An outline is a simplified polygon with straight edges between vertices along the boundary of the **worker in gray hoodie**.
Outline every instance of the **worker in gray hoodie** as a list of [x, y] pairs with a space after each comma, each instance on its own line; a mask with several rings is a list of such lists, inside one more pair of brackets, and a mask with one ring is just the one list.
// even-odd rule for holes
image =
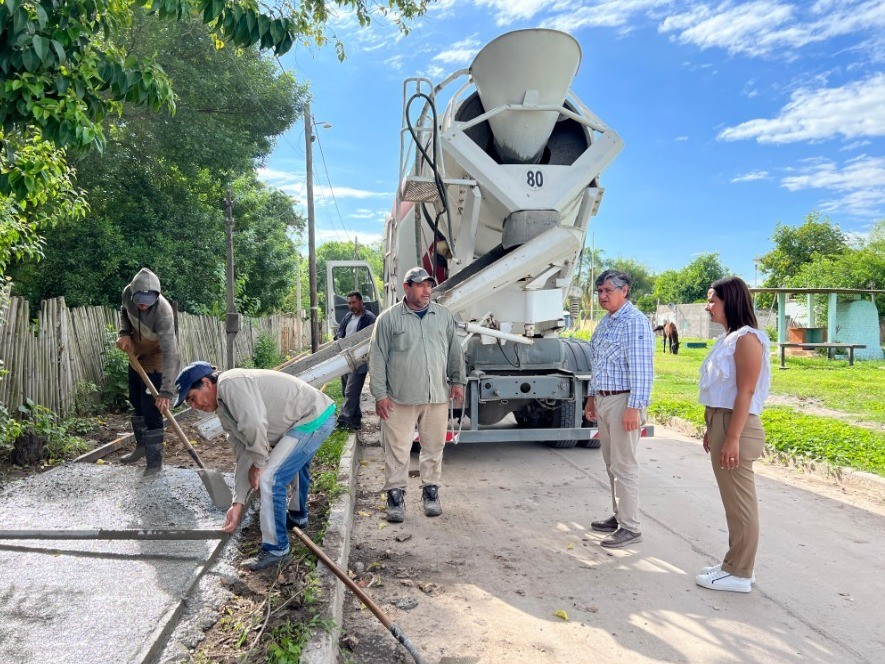
[[146, 476], [159, 473], [162, 467], [164, 437], [162, 412], [167, 409], [175, 395], [175, 382], [179, 369], [179, 355], [176, 341], [173, 308], [162, 294], [159, 278], [149, 269], [143, 267], [123, 291], [117, 347], [126, 352], [133, 352], [159, 393], [157, 400], [153, 398], [137, 372], [130, 366], [128, 374], [130, 403], [133, 409], [131, 420], [136, 441], [136, 449], [120, 459], [125, 463], [131, 463], [147, 456]]

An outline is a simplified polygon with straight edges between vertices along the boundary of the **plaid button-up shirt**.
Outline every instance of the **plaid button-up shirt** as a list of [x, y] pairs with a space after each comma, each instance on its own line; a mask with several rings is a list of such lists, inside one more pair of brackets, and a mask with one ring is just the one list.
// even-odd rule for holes
[[654, 335], [649, 320], [628, 300], [616, 313], [605, 315], [591, 337], [591, 379], [589, 395], [594, 396], [600, 391], [610, 391], [629, 390], [628, 408], [645, 408], [649, 406], [653, 377]]

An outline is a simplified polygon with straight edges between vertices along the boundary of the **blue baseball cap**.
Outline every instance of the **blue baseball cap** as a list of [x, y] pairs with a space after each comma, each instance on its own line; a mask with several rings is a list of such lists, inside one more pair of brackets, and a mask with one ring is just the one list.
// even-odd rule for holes
[[177, 396], [173, 407], [177, 407], [186, 399], [189, 392], [195, 384], [213, 373], [215, 369], [212, 365], [204, 361], [195, 361], [184, 368], [178, 375], [175, 382], [177, 392]]

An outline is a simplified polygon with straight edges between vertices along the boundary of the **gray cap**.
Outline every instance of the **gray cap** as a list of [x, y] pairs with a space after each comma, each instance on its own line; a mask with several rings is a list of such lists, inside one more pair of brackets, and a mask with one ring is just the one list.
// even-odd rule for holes
[[403, 282], [405, 284], [409, 284], [420, 283], [428, 280], [432, 281], [435, 287], [437, 284], [436, 279], [432, 276], [422, 267], [415, 267], [406, 272]]

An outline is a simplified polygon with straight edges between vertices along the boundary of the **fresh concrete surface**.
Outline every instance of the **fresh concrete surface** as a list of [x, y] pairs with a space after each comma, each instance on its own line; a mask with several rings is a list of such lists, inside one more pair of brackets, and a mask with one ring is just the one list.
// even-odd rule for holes
[[[432, 520], [422, 516], [417, 478], [410, 479], [405, 524], [384, 524], [381, 449], [364, 445], [361, 451], [351, 565], [381, 562], [380, 582], [369, 593], [412, 640], [428, 664], [463, 660], [481, 664], [512, 662], [547, 664], [601, 662], [773, 662], [871, 663], [883, 661], [885, 639], [881, 626], [885, 602], [885, 508], [880, 500], [846, 492], [845, 487], [791, 470], [757, 464], [762, 532], [756, 572], [759, 581], [750, 595], [716, 592], [697, 587], [693, 578], [701, 566], [717, 562], [728, 544], [724, 516], [708, 459], [698, 441], [658, 427], [656, 436], [640, 444], [643, 543], [613, 551], [598, 546], [602, 535], [590, 531], [590, 521], [611, 514], [608, 483], [599, 450], [555, 450], [531, 443], [462, 445], [446, 449], [441, 496], [444, 514]], [[412, 661], [377, 621], [347, 596], [344, 628], [360, 640], [351, 661], [374, 664]], [[568, 622], [554, 615], [565, 610]]]
[[[177, 618], [184, 599], [225, 541], [92, 541], [0, 540], [0, 661], [12, 664], [31, 662], [90, 664], [151, 661]], [[0, 530], [22, 529], [47, 530], [126, 529], [141, 528], [218, 529], [224, 514], [214, 507], [195, 471], [166, 467], [158, 477], [142, 478], [143, 468], [81, 464], [70, 464], [9, 484], [0, 495]]]

